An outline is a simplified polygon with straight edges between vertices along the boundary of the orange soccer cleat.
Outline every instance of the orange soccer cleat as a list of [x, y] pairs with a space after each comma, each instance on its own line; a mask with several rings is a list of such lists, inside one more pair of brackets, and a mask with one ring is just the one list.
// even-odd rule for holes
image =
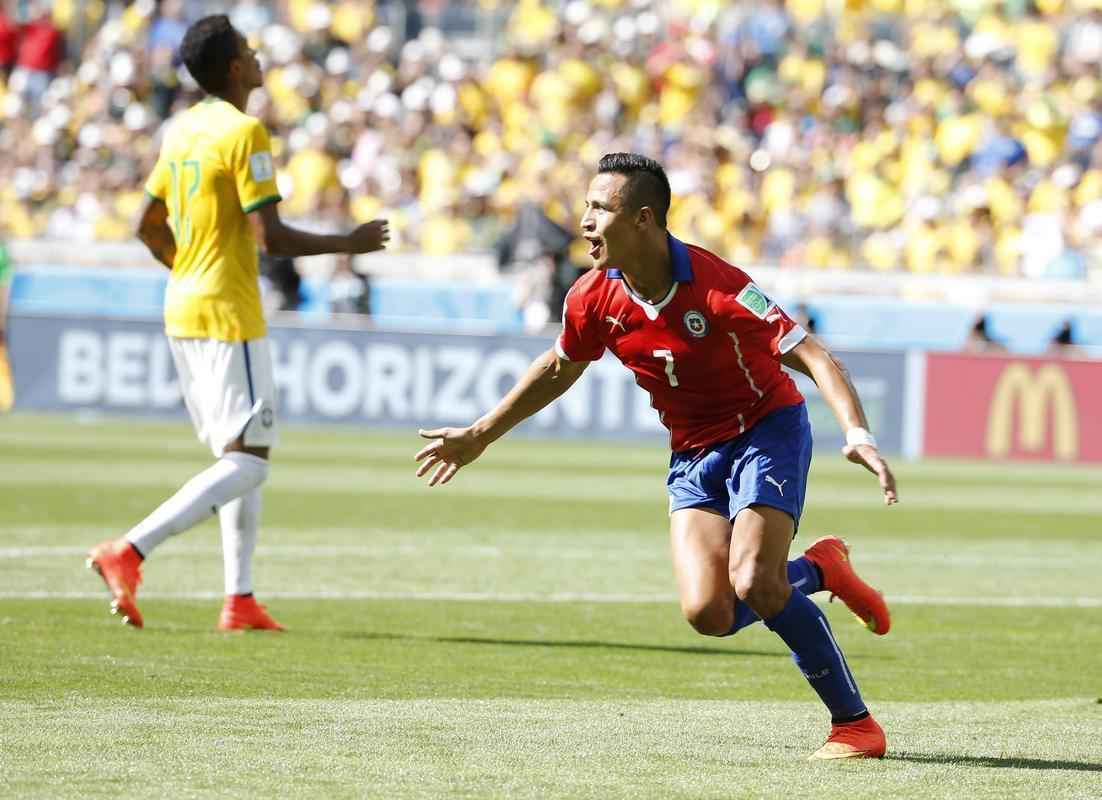
[[827, 760], [849, 758], [883, 758], [886, 751], [886, 737], [881, 727], [870, 715], [858, 721], [838, 724], [832, 724], [830, 733], [826, 742], [822, 747], [810, 756], [808, 760]]
[[136, 593], [141, 580], [141, 557], [126, 539], [104, 541], [92, 549], [86, 562], [87, 567], [99, 573], [112, 596], [111, 613], [121, 615], [123, 623], [139, 628], [143, 627], [143, 618], [136, 605]]
[[252, 595], [227, 595], [220, 615], [217, 627], [222, 631], [253, 630], [271, 630], [284, 631], [283, 627], [268, 614], [264, 606], [260, 605]]
[[803, 555], [818, 566], [823, 576], [823, 588], [831, 592], [831, 601], [837, 595], [866, 628], [879, 635], [885, 635], [890, 629], [890, 614], [882, 595], [858, 576], [851, 565], [847, 544], [840, 538], [833, 535], [816, 540]]

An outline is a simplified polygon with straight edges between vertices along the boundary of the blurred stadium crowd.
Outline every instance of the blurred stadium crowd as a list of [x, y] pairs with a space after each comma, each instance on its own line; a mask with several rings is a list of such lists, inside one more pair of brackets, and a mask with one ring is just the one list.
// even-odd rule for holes
[[[670, 230], [743, 264], [1081, 278], [1099, 267], [1102, 229], [1102, 0], [749, 0], [589, 0], [421, 4], [423, 26], [394, 26], [391, 5], [364, 0], [241, 0], [229, 6], [232, 20], [260, 48], [267, 81], [251, 108], [272, 130], [286, 216], [332, 226], [387, 216], [396, 247], [437, 255], [492, 248], [509, 231], [519, 209], [534, 206], [565, 229], [575, 231], [588, 178], [602, 153], [628, 149], [657, 157], [667, 166], [676, 199]], [[179, 0], [119, 2], [64, 0], [50, 4], [10, 2], [0, 19], [0, 215], [8, 236], [116, 240], [128, 238], [164, 120], [198, 96], [174, 54], [189, 20], [220, 5]], [[461, 47], [432, 20], [457, 5], [489, 22]]]

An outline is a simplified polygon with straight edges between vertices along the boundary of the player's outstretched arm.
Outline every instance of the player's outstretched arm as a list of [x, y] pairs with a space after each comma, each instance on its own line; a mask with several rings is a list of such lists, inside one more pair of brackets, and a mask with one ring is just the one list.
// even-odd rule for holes
[[883, 492], [885, 504], [890, 505], [898, 501], [895, 478], [889, 466], [879, 453], [874, 440], [867, 429], [867, 420], [856, 390], [844, 365], [815, 338], [810, 335], [782, 357], [783, 364], [812, 377], [846, 435], [847, 443], [842, 451], [846, 459], [863, 466], [878, 477]]
[[333, 253], [362, 254], [384, 249], [389, 238], [388, 224], [387, 220], [374, 220], [359, 226], [347, 234], [318, 234], [304, 231], [284, 223], [280, 217], [276, 203], [269, 203], [249, 213], [248, 217], [252, 226], [257, 243], [266, 254], [274, 256], [294, 257]]
[[176, 244], [172, 230], [168, 223], [168, 212], [167, 207], [163, 200], [147, 196], [141, 215], [137, 231], [137, 236], [146, 246], [154, 257], [168, 268], [172, 269], [176, 253]]
[[493, 409], [468, 427], [419, 430], [420, 436], [431, 441], [416, 454], [415, 460], [420, 462], [416, 474], [420, 478], [435, 468], [428, 482], [430, 486], [447, 483], [459, 469], [475, 460], [489, 445], [525, 419], [541, 410], [563, 394], [581, 376], [589, 362], [574, 362], [560, 358], [552, 348], [535, 359], [520, 380]]

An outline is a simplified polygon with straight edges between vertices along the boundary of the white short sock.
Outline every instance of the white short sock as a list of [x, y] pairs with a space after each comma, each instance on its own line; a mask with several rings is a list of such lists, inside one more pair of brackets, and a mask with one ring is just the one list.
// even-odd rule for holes
[[251, 561], [257, 540], [262, 503], [260, 487], [256, 487], [237, 498], [223, 505], [219, 510], [224, 560], [225, 595], [252, 593]]
[[227, 453], [210, 467], [194, 477], [175, 494], [129, 532], [126, 537], [145, 557], [170, 536], [184, 532], [219, 510], [222, 506], [259, 486], [267, 477], [269, 466], [266, 460], [244, 452], [232, 451]]

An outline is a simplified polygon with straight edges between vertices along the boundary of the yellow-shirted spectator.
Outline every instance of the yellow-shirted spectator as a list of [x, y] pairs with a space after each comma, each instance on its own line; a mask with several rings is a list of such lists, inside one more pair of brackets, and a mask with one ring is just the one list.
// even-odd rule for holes
[[1036, 98], [1027, 102], [1024, 120], [1014, 126], [1014, 133], [1022, 142], [1028, 154], [1030, 163], [1039, 166], [1048, 166], [1054, 163], [1062, 150], [1067, 130], [1067, 124], [1058, 111], [1047, 98]]
[[337, 39], [349, 44], [354, 44], [362, 41], [366, 32], [373, 27], [375, 19], [375, 9], [373, 0], [343, 0], [334, 5], [330, 30]]
[[513, 57], [505, 57], [495, 62], [490, 68], [484, 79], [484, 85], [489, 96], [495, 100], [500, 109], [507, 109], [516, 104], [522, 102], [538, 70], [534, 64], [528, 61]]
[[912, 272], [922, 274], [928, 274], [941, 270], [944, 245], [941, 232], [934, 219], [926, 219], [920, 225], [908, 230], [906, 244], [904, 250], [904, 258], [907, 269]]
[[961, 47], [961, 41], [958, 33], [951, 25], [940, 22], [930, 22], [924, 21], [915, 24], [911, 31], [910, 42], [912, 55], [918, 58], [932, 58], [938, 56], [951, 54], [959, 51]]
[[862, 241], [860, 248], [862, 262], [867, 266], [878, 271], [894, 271], [903, 268], [903, 260], [893, 234], [889, 232], [874, 232]]
[[935, 143], [942, 163], [950, 167], [955, 167], [974, 152], [982, 137], [984, 126], [984, 121], [981, 115], [973, 113], [948, 116], [939, 123], [935, 136]]
[[1017, 275], [1020, 271], [1021, 249], [1021, 229], [1017, 226], [1009, 226], [1000, 230], [997, 236], [995, 246], [995, 257], [996, 267], [999, 273], [1009, 276]]
[[422, 155], [418, 165], [419, 198], [425, 207], [435, 207], [451, 200], [454, 196], [456, 186], [459, 180], [458, 166], [448, 152], [436, 148], [425, 151]]
[[1064, 211], [1070, 199], [1067, 192], [1058, 186], [1050, 179], [1045, 178], [1039, 181], [1030, 194], [1026, 207], [1028, 214], [1055, 214]]
[[846, 269], [852, 266], [847, 253], [826, 233], [820, 232], [811, 236], [807, 243], [803, 254], [802, 265], [818, 269]]
[[619, 60], [610, 67], [609, 74], [619, 100], [631, 113], [636, 114], [648, 100], [650, 96], [650, 83], [644, 71], [635, 65]]
[[337, 174], [335, 159], [321, 146], [315, 143], [295, 153], [290, 159], [284, 172], [291, 182], [291, 194], [283, 203], [283, 210], [290, 216], [309, 214], [314, 210], [326, 190], [338, 188], [340, 184]]
[[1018, 68], [1028, 77], [1040, 77], [1053, 65], [1060, 43], [1058, 30], [1051, 20], [1035, 17], [1031, 17], [1020, 22], [1014, 31], [1014, 38], [1016, 46]]
[[897, 224], [904, 214], [904, 201], [898, 189], [872, 172], [861, 172], [851, 176], [847, 182], [846, 195], [851, 207], [854, 221], [860, 226], [870, 228], [886, 228]]
[[563, 61], [559, 68], [559, 72], [572, 88], [571, 102], [581, 106], [592, 100], [603, 88], [603, 80], [601, 75], [592, 64], [577, 58], [570, 58]]
[[536, 52], [549, 43], [558, 31], [559, 23], [557, 15], [538, 0], [519, 0], [509, 18], [508, 29], [510, 40], [527, 52]]
[[1012, 111], [1015, 98], [1009, 89], [1002, 75], [997, 73], [989, 75], [982, 74], [970, 83], [967, 91], [970, 99], [982, 113], [990, 117], [1001, 117]]
[[469, 223], [449, 206], [445, 206], [427, 217], [422, 224], [419, 243], [422, 252], [431, 256], [444, 256], [463, 251], [468, 245], [473, 235], [473, 231]]
[[767, 214], [775, 214], [792, 210], [797, 188], [795, 175], [791, 170], [784, 167], [774, 167], [767, 172], [763, 178], [761, 191], [763, 207]]
[[1081, 177], [1073, 192], [1073, 197], [1075, 205], [1080, 208], [1092, 202], [1102, 198], [1102, 170], [1094, 168], [1085, 172]]
[[532, 83], [529, 96], [539, 116], [541, 126], [561, 136], [567, 132], [572, 122], [571, 105], [574, 92], [574, 88], [566, 77], [558, 70], [548, 70], [538, 74]]
[[681, 127], [686, 117], [695, 104], [696, 98], [705, 81], [705, 75], [699, 67], [685, 62], [676, 62], [665, 73], [663, 86], [659, 100], [659, 119], [664, 128], [677, 129]]
[[478, 130], [480, 135], [484, 132], [489, 118], [490, 106], [486, 93], [475, 83], [471, 81], [465, 81], [458, 87], [457, 98], [461, 121], [473, 129]]
[[280, 122], [286, 125], [297, 123], [309, 113], [310, 107], [308, 100], [298, 90], [297, 86], [290, 81], [286, 68], [278, 67], [268, 71], [265, 77], [265, 87], [271, 98]]
[[1020, 220], [1024, 212], [1024, 203], [1021, 197], [1005, 179], [996, 176], [984, 181], [984, 191], [992, 216], [997, 226], [1007, 226]]
[[824, 0], [786, 0], [785, 4], [789, 12], [797, 23], [805, 25], [810, 23], [816, 20], [822, 16], [825, 10], [825, 4]]
[[786, 56], [778, 66], [778, 76], [786, 83], [797, 86], [807, 93], [816, 95], [820, 93], [824, 87], [827, 75], [827, 66], [822, 60], [809, 57], [803, 53], [794, 52]]
[[946, 265], [951, 272], [964, 272], [971, 271], [978, 261], [982, 245], [981, 234], [971, 219], [962, 217], [956, 219], [946, 226], [944, 233], [945, 254], [947, 258]]

